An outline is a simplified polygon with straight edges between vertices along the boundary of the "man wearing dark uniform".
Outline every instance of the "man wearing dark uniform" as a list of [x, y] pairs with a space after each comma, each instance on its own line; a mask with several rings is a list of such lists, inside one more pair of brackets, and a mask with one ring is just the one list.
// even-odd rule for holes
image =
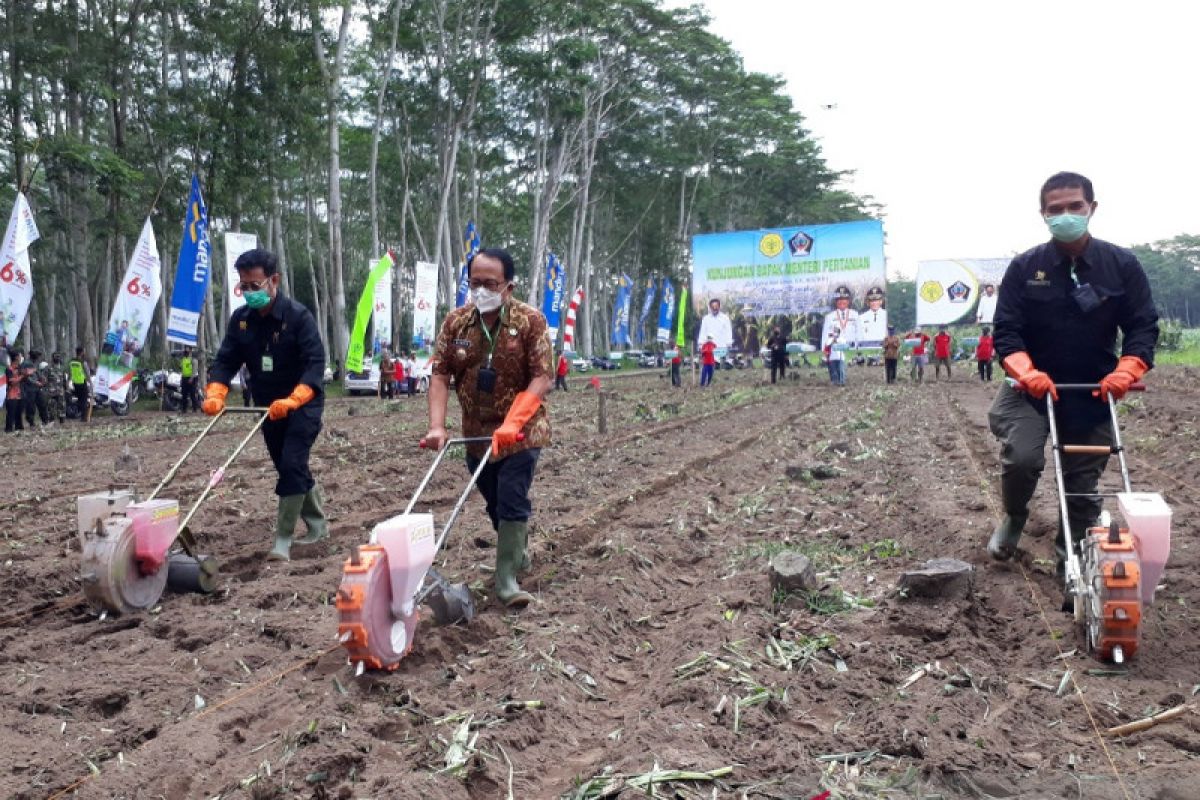
[[277, 472], [278, 515], [274, 543], [267, 559], [288, 561], [296, 523], [301, 517], [307, 525], [307, 535], [295, 541], [299, 544], [312, 544], [328, 536], [321, 494], [309, 469], [309, 453], [321, 428], [325, 353], [315, 320], [306, 307], [280, 293], [276, 256], [267, 250], [257, 249], [241, 254], [235, 264], [246, 305], [233, 312], [224, 339], [212, 365], [202, 409], [208, 416], [222, 412], [231, 382], [243, 364], [247, 368], [253, 399], [269, 406], [268, 419], [262, 428], [265, 443]]
[[[550, 444], [550, 424], [543, 400], [552, 389], [552, 352], [546, 320], [539, 311], [513, 298], [514, 262], [507, 251], [494, 248], [479, 251], [467, 264], [471, 303], [450, 313], [441, 328], [431, 360], [432, 373], [428, 393], [430, 428], [422, 442], [439, 450], [448, 438], [445, 423], [451, 375], [454, 379], [462, 414], [462, 437], [491, 437], [491, 459], [477, 482], [497, 534], [495, 581], [497, 597], [507, 606], [525, 606], [534, 598], [519, 587], [516, 572], [529, 566], [526, 551], [531, 504], [528, 496], [540, 450]], [[473, 472], [488, 449], [487, 443], [467, 448], [467, 466]]]
[[[1004, 516], [988, 544], [988, 552], [999, 561], [1013, 557], [1028, 515], [1027, 507], [1045, 464], [1044, 446], [1049, 433], [1045, 395], [1054, 397], [1058, 430], [1064, 443], [1111, 446], [1113, 439], [1106, 396], [1119, 399], [1151, 368], [1158, 335], [1158, 319], [1145, 272], [1133, 252], [1091, 237], [1087, 227], [1097, 207], [1091, 181], [1076, 173], [1058, 173], [1047, 180], [1040, 192], [1041, 212], [1053, 239], [1016, 257], [1007, 269], [1000, 287], [994, 319], [994, 348], [1006, 372], [1016, 383], [1016, 388], [1003, 384], [989, 412], [990, 429], [1001, 441], [1001, 475]], [[1077, 542], [1096, 521], [1101, 500], [1092, 496], [1110, 455], [1063, 455], [1063, 469], [1071, 537]], [[1097, 392], [1064, 392], [1060, 398], [1055, 383], [1099, 384]], [[1065, 566], [1067, 540], [1061, 528], [1056, 545], [1060, 575]], [[1123, 335], [1119, 360], [1114, 351], [1118, 329]]]

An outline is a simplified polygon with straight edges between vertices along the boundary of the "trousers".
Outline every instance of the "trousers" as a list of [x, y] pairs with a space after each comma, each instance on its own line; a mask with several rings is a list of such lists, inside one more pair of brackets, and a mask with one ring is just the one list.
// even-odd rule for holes
[[[1028, 504], [1034, 493], [1046, 462], [1045, 445], [1049, 435], [1049, 423], [1045, 414], [1039, 412], [1023, 393], [1017, 392], [1006, 383], [1001, 387], [988, 413], [989, 428], [1001, 443], [1001, 483], [1003, 508], [1006, 514], [1020, 516], [1028, 514]], [[1069, 493], [1094, 493], [1110, 456], [1105, 455], [1062, 455], [1065, 492]], [[1111, 445], [1113, 440], [1111, 424], [1107, 419], [1096, 425], [1076, 426], [1058, 417], [1059, 444]], [[1066, 501], [1074, 535], [1082, 535], [1082, 528], [1093, 523], [1100, 513], [1102, 502], [1100, 498], [1069, 496]]]
[[313, 407], [311, 403], [300, 407], [281, 420], [265, 422], [262, 429], [265, 443], [277, 473], [276, 494], [281, 497], [306, 494], [314, 486], [315, 482], [309, 468], [309, 458], [312, 447], [322, 427], [321, 414], [323, 409], [320, 405]]
[[[487, 513], [494, 529], [498, 529], [500, 521], [526, 522], [532, 514], [532, 508], [529, 493], [540, 452], [540, 448], [531, 448], [495, 461], [489, 461], [478, 479], [477, 488], [485, 500]], [[466, 460], [467, 469], [473, 474], [480, 461], [468, 454]]]

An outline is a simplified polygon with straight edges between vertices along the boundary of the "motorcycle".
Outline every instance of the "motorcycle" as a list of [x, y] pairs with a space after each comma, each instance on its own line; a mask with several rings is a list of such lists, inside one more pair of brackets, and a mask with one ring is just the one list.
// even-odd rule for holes
[[148, 373], [145, 383], [147, 394], [152, 397], [159, 398], [164, 409], [172, 412], [177, 411], [182, 407], [183, 401], [181, 372], [176, 371], [159, 370]]

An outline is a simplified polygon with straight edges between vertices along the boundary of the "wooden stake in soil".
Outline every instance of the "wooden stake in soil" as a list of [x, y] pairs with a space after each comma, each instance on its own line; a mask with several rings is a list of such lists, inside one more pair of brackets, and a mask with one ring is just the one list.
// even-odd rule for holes
[[1179, 717], [1192, 708], [1189, 704], [1181, 705], [1158, 714], [1125, 724], [1113, 727], [1107, 729], [1106, 733], [1111, 736], [1123, 736], [1139, 732]]

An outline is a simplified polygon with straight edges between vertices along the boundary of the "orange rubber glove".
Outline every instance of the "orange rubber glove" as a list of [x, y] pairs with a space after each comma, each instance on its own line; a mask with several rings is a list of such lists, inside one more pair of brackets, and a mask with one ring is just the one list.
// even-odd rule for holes
[[1030, 394], [1035, 399], [1043, 399], [1048, 392], [1056, 402], [1059, 398], [1057, 390], [1051, 378], [1045, 373], [1036, 369], [1027, 353], [1023, 351], [1019, 351], [1010, 355], [1003, 360], [1002, 364], [1006, 372], [1019, 382], [1017, 388]]
[[286, 417], [293, 411], [312, 400], [315, 395], [315, 391], [305, 384], [297, 384], [293, 391], [288, 397], [272, 402], [268, 409], [268, 420], [277, 421]]
[[501, 426], [494, 432], [492, 442], [492, 456], [498, 456], [501, 450], [516, 443], [523, 427], [534, 415], [542, 403], [541, 398], [535, 393], [528, 391], [523, 391], [516, 396]]
[[202, 411], [207, 415], [211, 416], [215, 416], [221, 413], [225, 407], [225, 399], [230, 388], [224, 384], [217, 382], [207, 384], [205, 391], [206, 396], [201, 406]]
[[1125, 355], [1120, 358], [1115, 369], [1101, 380], [1099, 390], [1093, 391], [1093, 395], [1102, 399], [1111, 394], [1114, 399], [1119, 400], [1128, 392], [1131, 386], [1142, 378], [1149, 369], [1148, 365], [1138, 357]]

